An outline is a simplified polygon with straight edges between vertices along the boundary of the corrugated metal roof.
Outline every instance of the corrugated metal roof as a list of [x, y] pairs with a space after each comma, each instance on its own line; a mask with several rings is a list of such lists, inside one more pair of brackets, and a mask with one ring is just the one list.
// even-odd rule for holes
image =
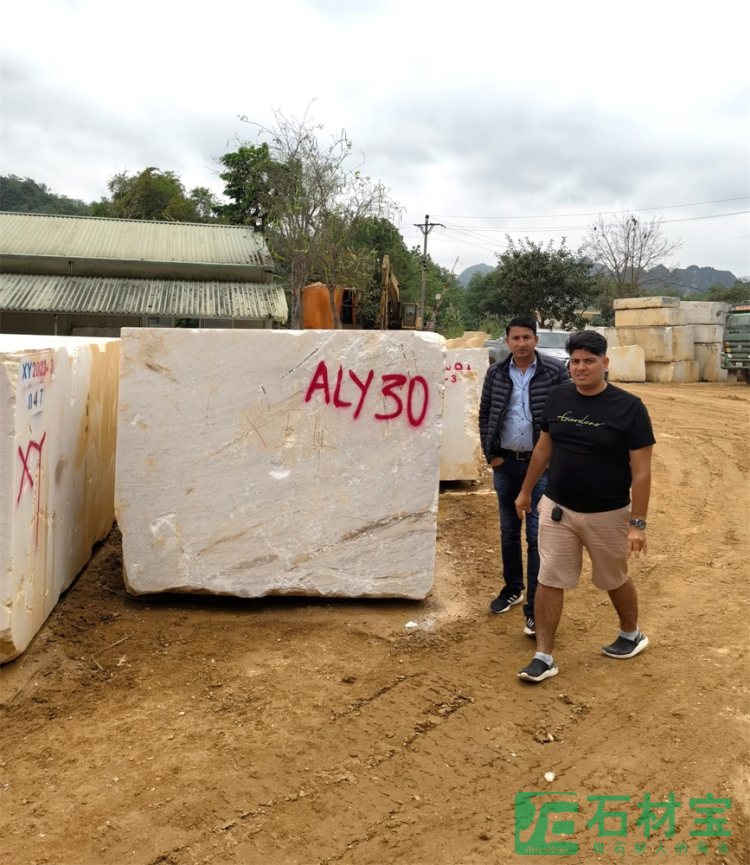
[[281, 324], [287, 321], [288, 309], [283, 289], [279, 286], [265, 283], [82, 277], [17, 274], [0, 274], [0, 311], [31, 311], [35, 312], [164, 315], [187, 317], [248, 319], [259, 320], [270, 318]]
[[24, 256], [57, 257], [78, 259], [171, 262], [220, 265], [243, 265], [272, 271], [274, 266], [263, 236], [247, 226], [130, 220], [45, 214], [0, 212], [0, 254]]

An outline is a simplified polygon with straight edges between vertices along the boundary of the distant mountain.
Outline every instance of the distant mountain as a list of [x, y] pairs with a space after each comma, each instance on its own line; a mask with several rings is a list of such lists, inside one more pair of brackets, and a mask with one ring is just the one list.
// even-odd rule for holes
[[[691, 265], [685, 268], [676, 268], [671, 270], [662, 265], [658, 265], [647, 272], [647, 276], [641, 282], [642, 289], [648, 293], [675, 292], [684, 297], [704, 293], [715, 286], [730, 288], [738, 281], [734, 274], [729, 271]], [[479, 264], [466, 268], [458, 277], [459, 283], [466, 288], [475, 273], [484, 275], [495, 268], [486, 264]], [[595, 265], [594, 270], [602, 273], [602, 268]]]
[[44, 184], [40, 184], [29, 178], [21, 178], [14, 175], [0, 176], [0, 210], [16, 212], [27, 212], [76, 215], [90, 215], [92, 211], [92, 205], [79, 200], [55, 194]]
[[462, 271], [457, 278], [459, 283], [465, 288], [467, 287], [472, 278], [475, 273], [478, 273], [483, 276], [494, 269], [496, 267], [482, 263], [481, 263], [469, 267]]
[[643, 289], [648, 292], [671, 291], [676, 292], [682, 296], [687, 296], [704, 293], [714, 286], [733, 287], [738, 280], [731, 272], [710, 267], [700, 267], [693, 265], [683, 268], [677, 268], [670, 270], [661, 264], [649, 270], [647, 276], [641, 283]]

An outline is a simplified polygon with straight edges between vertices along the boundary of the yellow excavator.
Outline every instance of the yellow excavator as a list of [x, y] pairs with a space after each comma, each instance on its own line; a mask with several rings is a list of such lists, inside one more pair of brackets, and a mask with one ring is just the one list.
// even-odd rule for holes
[[391, 266], [388, 254], [383, 256], [381, 268], [381, 295], [378, 320], [378, 327], [382, 330], [400, 329], [421, 330], [422, 324], [419, 314], [419, 303], [400, 302], [400, 288], [398, 280]]

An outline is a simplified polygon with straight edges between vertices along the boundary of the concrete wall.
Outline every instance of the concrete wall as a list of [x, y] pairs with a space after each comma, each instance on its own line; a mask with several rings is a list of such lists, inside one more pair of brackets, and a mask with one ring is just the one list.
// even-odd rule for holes
[[127, 588], [134, 593], [177, 591], [228, 594], [249, 597], [278, 594], [425, 598], [433, 582], [445, 364], [442, 336], [402, 331], [202, 331], [127, 329], [122, 338], [116, 513], [122, 533]]
[[445, 384], [442, 440], [440, 466], [440, 480], [479, 480], [486, 472], [486, 465], [481, 446], [478, 427], [479, 404], [485, 375], [489, 365], [488, 350], [484, 348], [454, 348], [446, 350], [445, 365]]
[[88, 560], [93, 544], [107, 535], [113, 523], [115, 452], [119, 343], [115, 340], [90, 340], [59, 337], [0, 335], [0, 510], [0, 662], [8, 661], [24, 650], [56, 604], [61, 592], [67, 588]]

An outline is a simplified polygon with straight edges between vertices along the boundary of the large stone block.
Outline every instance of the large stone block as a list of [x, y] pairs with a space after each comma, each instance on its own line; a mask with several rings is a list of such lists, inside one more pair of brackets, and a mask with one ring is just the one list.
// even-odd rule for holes
[[643, 348], [637, 345], [629, 345], [627, 346], [615, 346], [608, 349], [609, 365], [609, 380], [615, 382], [642, 382], [646, 380], [645, 355]]
[[123, 329], [122, 340], [116, 511], [122, 534], [127, 588], [134, 594], [171, 591], [227, 594], [248, 597], [280, 594], [425, 598], [433, 582], [444, 381], [444, 342], [438, 335], [404, 331], [276, 331]]
[[119, 340], [9, 335], [0, 335], [0, 611], [0, 664], [24, 651], [66, 589], [89, 559], [93, 544], [107, 535], [113, 525]]
[[680, 301], [680, 307], [687, 313], [687, 324], [694, 324], [718, 325], [723, 327], [729, 306], [729, 304], [722, 302]]
[[695, 343], [695, 359], [699, 369], [699, 380], [710, 382], [719, 382], [726, 381], [728, 377], [728, 370], [722, 369], [720, 363], [721, 347], [721, 343]]
[[671, 326], [676, 325], [685, 325], [687, 321], [687, 313], [678, 307], [655, 307], [643, 309], [627, 309], [615, 311], [615, 327]]
[[619, 345], [617, 333], [617, 329], [614, 327], [600, 326], [593, 326], [589, 327], [586, 327], [586, 330], [592, 330], [602, 335], [607, 341], [608, 350]]
[[694, 356], [693, 346], [694, 342], [692, 326], [676, 326], [674, 327], [636, 327], [618, 328], [618, 337], [620, 345], [639, 345], [644, 348], [646, 362], [672, 362], [684, 360], [692, 360]]
[[488, 368], [488, 350], [483, 348], [454, 348], [446, 350], [445, 363], [445, 383], [440, 471], [440, 480], [479, 480], [486, 472], [486, 463], [481, 446], [478, 427], [478, 411], [485, 374]]
[[662, 362], [646, 362], [646, 380], [650, 382], [665, 383], [687, 383], [699, 381], [699, 372], [698, 363], [693, 360], [666, 363]]
[[721, 343], [723, 339], [724, 326], [713, 324], [698, 324], [692, 325], [694, 333], [694, 339], [695, 343], [707, 344], [710, 343]]
[[680, 297], [662, 296], [643, 296], [645, 297], [622, 298], [615, 299], [613, 306], [613, 310], [640, 309], [647, 309], [661, 307], [665, 308], [674, 307], [679, 308], [680, 304]]

